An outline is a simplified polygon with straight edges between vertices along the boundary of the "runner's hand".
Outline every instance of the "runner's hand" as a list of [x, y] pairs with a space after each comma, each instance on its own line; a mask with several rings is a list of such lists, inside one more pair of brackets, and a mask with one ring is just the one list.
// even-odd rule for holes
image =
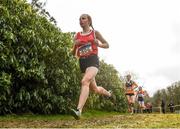
[[81, 41], [80, 43], [80, 40], [76, 39], [78, 40], [74, 40], [75, 45], [78, 45], [76, 46], [80, 45]]
[[97, 46], [99, 46], [99, 42], [96, 38], [94, 41]]

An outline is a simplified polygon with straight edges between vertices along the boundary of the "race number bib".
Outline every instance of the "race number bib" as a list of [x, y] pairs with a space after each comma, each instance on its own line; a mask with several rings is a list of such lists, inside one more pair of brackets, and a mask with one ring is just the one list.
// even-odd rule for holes
[[82, 56], [88, 55], [93, 51], [92, 46], [90, 42], [88, 42], [88, 43], [84, 45], [79, 47], [79, 55]]

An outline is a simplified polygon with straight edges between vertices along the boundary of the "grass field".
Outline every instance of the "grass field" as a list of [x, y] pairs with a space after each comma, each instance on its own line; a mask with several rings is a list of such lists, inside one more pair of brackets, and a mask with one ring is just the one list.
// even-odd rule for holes
[[0, 116], [0, 127], [3, 128], [180, 128], [180, 114], [132, 114], [134, 115], [126, 114], [122, 114], [115, 112], [111, 112], [91, 111], [86, 111], [83, 115], [81, 120], [75, 120], [72, 116], [66, 115], [18, 115], [14, 115]]

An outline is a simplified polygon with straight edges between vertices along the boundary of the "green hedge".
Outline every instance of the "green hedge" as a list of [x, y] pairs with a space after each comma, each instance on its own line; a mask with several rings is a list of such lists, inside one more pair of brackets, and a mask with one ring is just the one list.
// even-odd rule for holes
[[72, 106], [76, 98], [79, 87], [80, 78], [79, 69], [77, 62], [71, 54], [70, 49], [72, 46], [72, 33], [62, 33], [60, 29], [56, 27], [56, 25], [49, 21], [47, 15], [42, 11], [34, 7], [22, 0], [0, 0], [0, 15], [1, 13], [0, 22], [1, 27], [0, 30], [0, 77], [0, 114], [11, 113], [11, 112], [16, 113], [28, 112], [39, 113], [63, 113], [67, 112], [67, 108]]

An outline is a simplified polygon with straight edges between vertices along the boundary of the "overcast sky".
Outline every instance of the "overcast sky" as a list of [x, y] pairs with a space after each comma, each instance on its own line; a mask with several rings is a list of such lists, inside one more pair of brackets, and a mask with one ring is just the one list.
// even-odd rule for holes
[[180, 80], [180, 59], [177, 58], [180, 57], [180, 0], [46, 0], [47, 2], [45, 7], [50, 13], [57, 21], [58, 28], [59, 26], [63, 32], [76, 32], [81, 31], [79, 24], [79, 19], [80, 15], [84, 13], [88, 13], [92, 17], [93, 23], [94, 28], [99, 31], [108, 42], [111, 48], [107, 49], [100, 49], [99, 55], [101, 59], [104, 59], [108, 64], [112, 64], [119, 72], [122, 76], [128, 71], [135, 73], [138, 77], [137, 83], [142, 86], [152, 95], [159, 89], [164, 88], [168, 86], [174, 82]]

